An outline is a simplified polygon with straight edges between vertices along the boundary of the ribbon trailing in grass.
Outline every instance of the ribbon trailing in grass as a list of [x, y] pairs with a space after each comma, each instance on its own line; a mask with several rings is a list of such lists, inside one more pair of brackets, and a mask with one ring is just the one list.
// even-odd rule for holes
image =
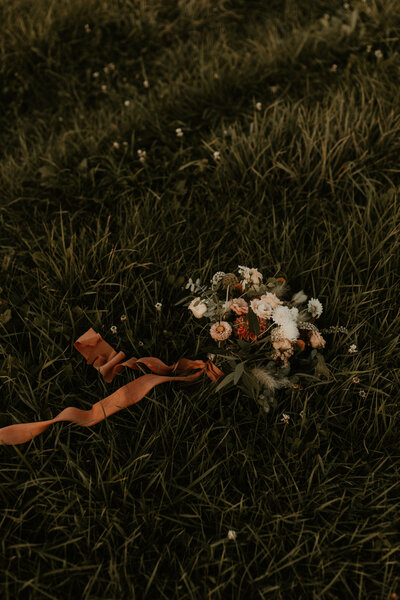
[[[152, 372], [143, 375], [123, 386], [110, 395], [96, 403], [88, 410], [84, 410], [73, 407], [68, 407], [61, 411], [55, 418], [45, 421], [17, 424], [0, 428], [0, 443], [8, 445], [15, 445], [25, 443], [43, 432], [54, 423], [62, 421], [69, 421], [81, 426], [93, 426], [113, 414], [138, 402], [158, 384], [174, 381], [191, 382], [201, 377], [204, 373], [214, 382], [224, 377], [224, 373], [210, 361], [180, 359], [170, 367], [155, 357], [133, 358], [124, 361], [126, 355], [122, 352], [116, 352], [100, 335], [91, 328], [79, 338], [73, 345], [86, 359], [88, 364], [92, 364], [103, 376], [106, 382], [111, 382], [118, 373], [125, 367], [142, 371], [145, 366]], [[194, 371], [187, 375], [181, 375], [188, 371]]]

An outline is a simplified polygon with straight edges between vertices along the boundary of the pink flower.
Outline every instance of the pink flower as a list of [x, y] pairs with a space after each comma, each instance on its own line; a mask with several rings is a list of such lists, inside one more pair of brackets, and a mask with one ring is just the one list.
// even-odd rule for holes
[[317, 331], [313, 331], [310, 337], [310, 343], [313, 348], [324, 348], [326, 344], [326, 342], [319, 332]]
[[228, 322], [224, 321], [220, 321], [213, 324], [210, 329], [210, 335], [214, 340], [221, 341], [225, 340], [231, 336], [232, 330], [232, 326]]
[[275, 309], [278, 305], [282, 305], [282, 301], [273, 293], [269, 292], [260, 297], [260, 299], [265, 301], [266, 303], [270, 305], [272, 309]]
[[248, 303], [242, 298], [238, 298], [231, 300], [230, 308], [238, 315], [243, 315], [248, 313]]

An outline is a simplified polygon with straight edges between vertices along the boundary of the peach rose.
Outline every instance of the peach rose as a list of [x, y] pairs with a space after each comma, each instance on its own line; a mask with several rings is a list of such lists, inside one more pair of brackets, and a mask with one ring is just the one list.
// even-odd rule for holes
[[313, 331], [310, 337], [310, 343], [313, 348], [318, 348], [316, 349], [324, 348], [326, 344], [326, 342], [322, 336], [318, 331]]

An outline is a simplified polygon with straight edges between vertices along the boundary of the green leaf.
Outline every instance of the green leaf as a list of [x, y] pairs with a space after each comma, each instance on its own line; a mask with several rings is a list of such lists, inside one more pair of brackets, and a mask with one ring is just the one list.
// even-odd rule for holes
[[234, 377], [233, 381], [234, 385], [237, 385], [238, 382], [242, 376], [244, 372], [244, 364], [245, 363], [241, 362], [237, 364], [234, 371]]
[[234, 372], [232, 372], [225, 376], [215, 389], [215, 393], [219, 391], [230, 384], [233, 383], [234, 377]]
[[249, 329], [250, 333], [254, 334], [258, 336], [260, 332], [260, 328], [258, 318], [257, 316], [251, 308], [250, 306], [249, 308], [248, 315], [248, 319]]

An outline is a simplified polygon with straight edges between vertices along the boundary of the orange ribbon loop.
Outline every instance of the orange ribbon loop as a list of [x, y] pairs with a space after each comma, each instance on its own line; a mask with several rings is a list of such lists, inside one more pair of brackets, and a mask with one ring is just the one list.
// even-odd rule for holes
[[[158, 384], [171, 381], [191, 382], [196, 380], [204, 373], [214, 382], [224, 377], [224, 373], [209, 360], [205, 362], [200, 360], [179, 359], [174, 365], [168, 366], [159, 359], [152, 357], [145, 357], [140, 359], [132, 358], [124, 361], [126, 355], [122, 352], [116, 352], [100, 335], [91, 328], [79, 338], [73, 345], [86, 359], [88, 364], [92, 364], [103, 376], [106, 382], [110, 382], [125, 366], [138, 371], [146, 367], [153, 373], [146, 374], [123, 386], [107, 397], [93, 405], [91, 409], [84, 410], [73, 407], [67, 407], [54, 418], [46, 421], [17, 424], [0, 428], [0, 443], [8, 445], [15, 445], [25, 443], [43, 432], [54, 423], [62, 421], [69, 421], [82, 426], [91, 426], [96, 424], [115, 413], [138, 402]], [[181, 375], [187, 371], [195, 371], [187, 375]]]

